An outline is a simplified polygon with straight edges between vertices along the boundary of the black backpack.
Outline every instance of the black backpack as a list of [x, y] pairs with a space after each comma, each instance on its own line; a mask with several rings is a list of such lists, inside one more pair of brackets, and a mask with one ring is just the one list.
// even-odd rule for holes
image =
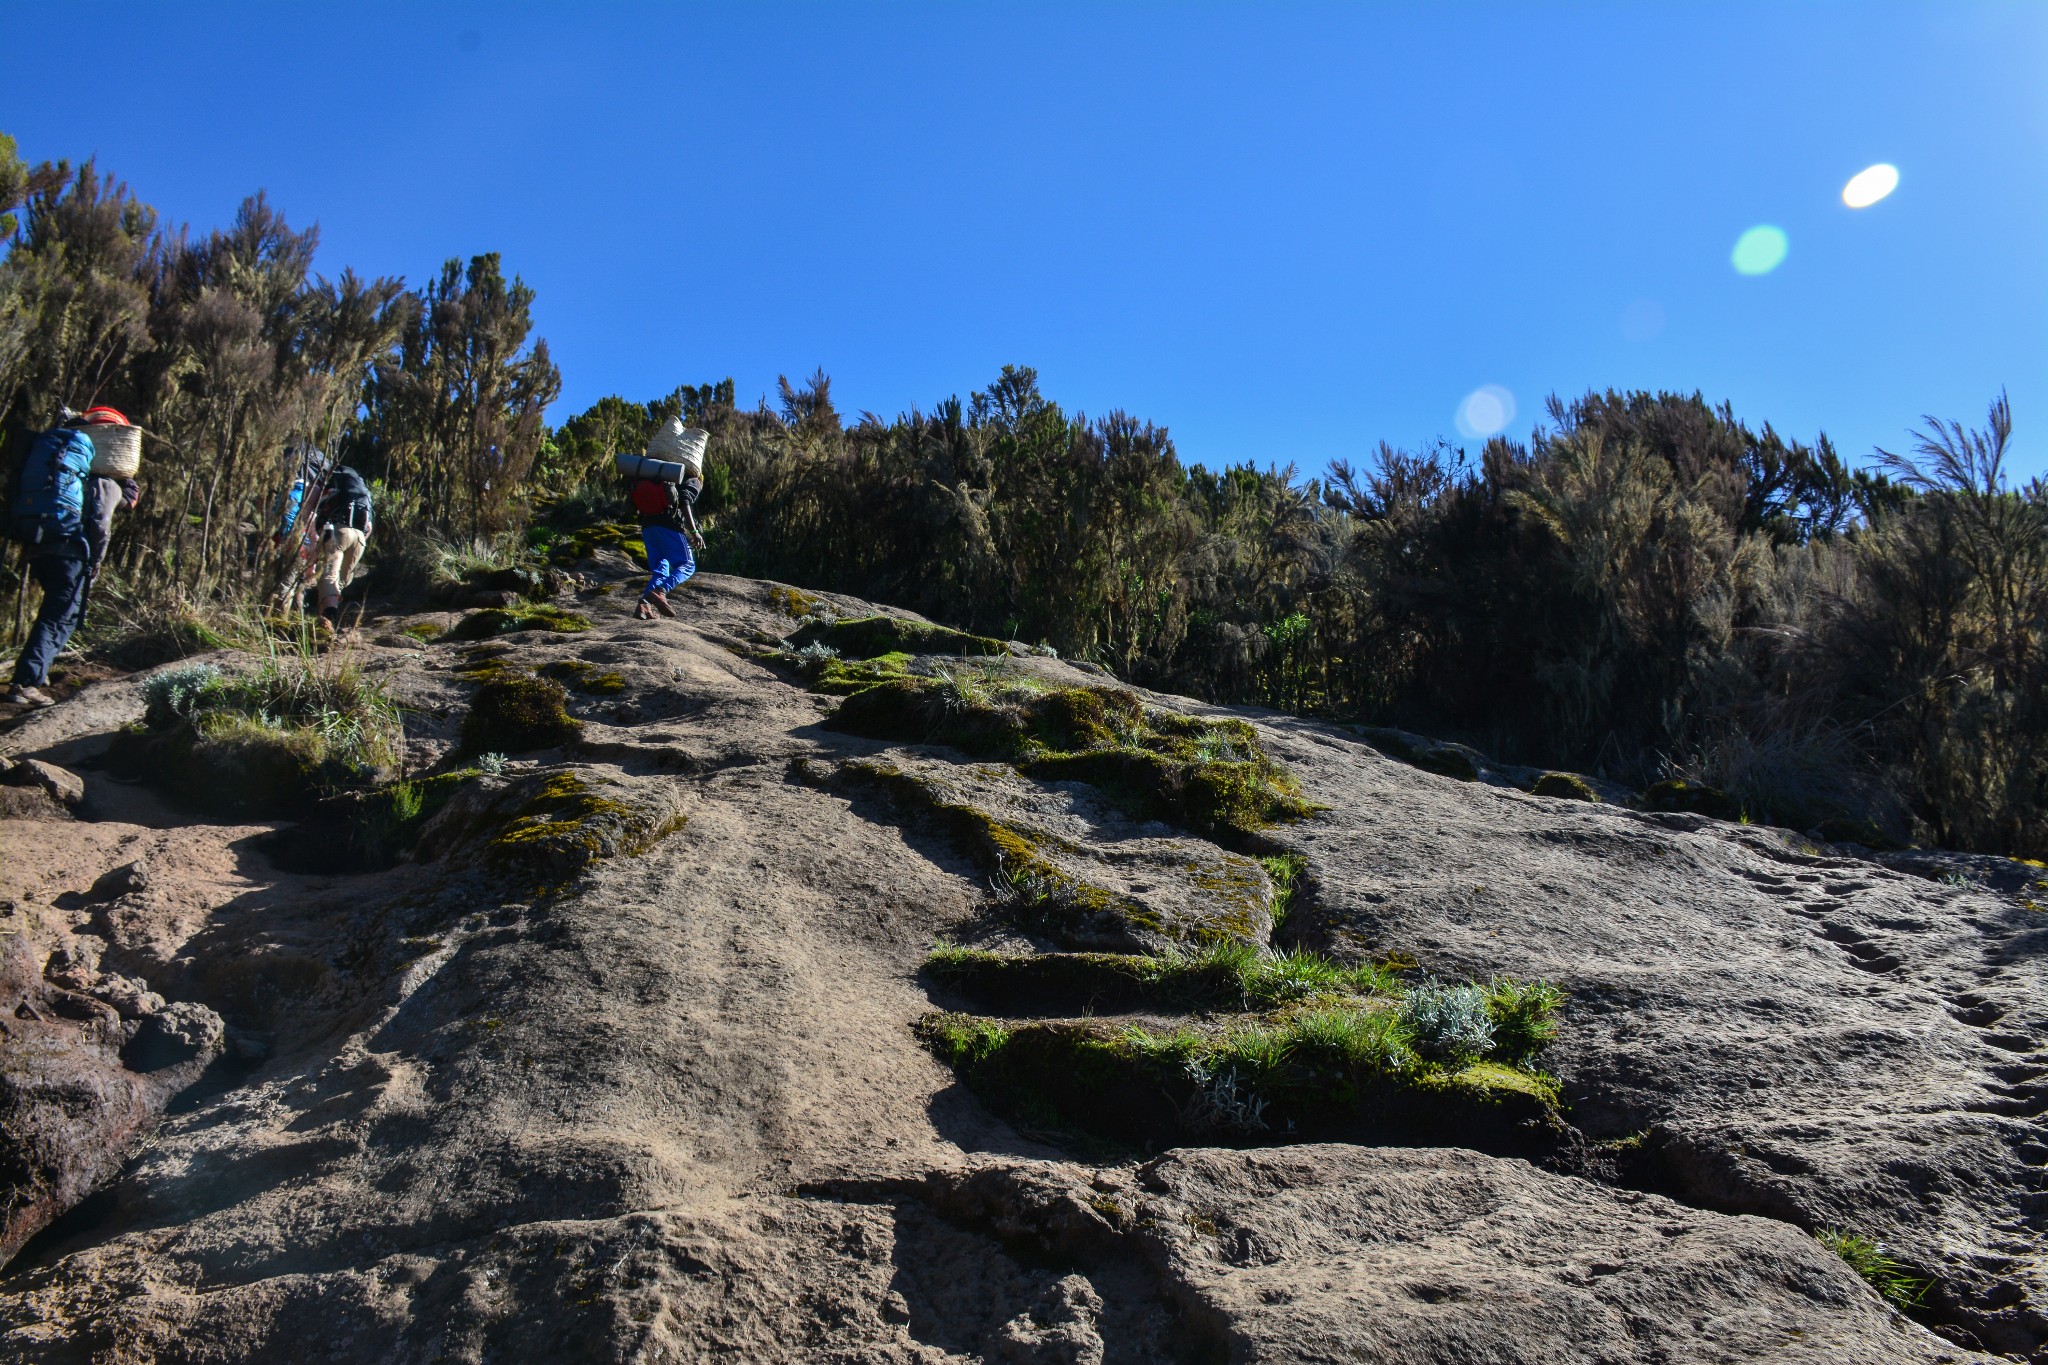
[[371, 518], [371, 499], [368, 485], [356, 471], [346, 466], [339, 466], [330, 471], [326, 483], [326, 491], [317, 513], [320, 523], [368, 530]]

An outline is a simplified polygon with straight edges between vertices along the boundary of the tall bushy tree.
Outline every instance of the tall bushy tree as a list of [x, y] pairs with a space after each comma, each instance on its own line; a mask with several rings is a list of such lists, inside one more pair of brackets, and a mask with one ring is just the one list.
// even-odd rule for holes
[[417, 491], [429, 504], [450, 507], [471, 536], [509, 526], [545, 434], [544, 413], [560, 390], [560, 376], [542, 339], [529, 346], [533, 291], [516, 277], [506, 280], [497, 253], [485, 253], [468, 261], [449, 260], [428, 287], [402, 300], [396, 352], [376, 361], [366, 393], [366, 415], [358, 431], [358, 449], [390, 480]]

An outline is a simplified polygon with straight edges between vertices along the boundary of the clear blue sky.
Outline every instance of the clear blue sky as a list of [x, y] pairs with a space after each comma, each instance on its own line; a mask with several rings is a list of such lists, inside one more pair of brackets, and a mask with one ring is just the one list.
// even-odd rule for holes
[[[2048, 471], [2048, 3], [1215, 4], [95, 4], [12, 4], [4, 23], [13, 68], [60, 73], [65, 50], [90, 51], [95, 79], [0, 81], [0, 123], [29, 159], [97, 156], [174, 219], [209, 228], [260, 186], [297, 222], [322, 226], [321, 267], [424, 278], [445, 257], [496, 249], [538, 292], [537, 317], [566, 379], [557, 421], [609, 391], [640, 397], [731, 374], [745, 402], [822, 364], [843, 410], [893, 412], [982, 386], [1005, 362], [1029, 364], [1068, 409], [1125, 409], [1170, 427], [1187, 461], [1324, 462], [1447, 434], [1466, 395], [1491, 384], [1512, 393], [1523, 435], [1546, 395], [1607, 386], [1694, 389], [1805, 439], [1824, 428], [1856, 460], [1930, 412], [1977, 422], [2001, 385], [2011, 391], [2023, 471]], [[1738, 236], [1759, 223], [1784, 229], [1790, 252], [1769, 275], [1741, 276], [1729, 258]], [[1843, 182], [1875, 161], [1900, 168], [1898, 192], [1861, 212], [1841, 204]]]

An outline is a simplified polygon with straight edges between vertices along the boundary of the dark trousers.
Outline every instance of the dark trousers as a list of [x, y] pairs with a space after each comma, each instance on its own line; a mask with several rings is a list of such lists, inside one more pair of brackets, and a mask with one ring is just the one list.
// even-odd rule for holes
[[14, 686], [40, 686], [47, 681], [49, 666], [80, 624], [89, 575], [87, 563], [83, 559], [57, 555], [42, 555], [30, 559], [30, 572], [43, 591], [41, 608], [18, 657], [13, 674]]

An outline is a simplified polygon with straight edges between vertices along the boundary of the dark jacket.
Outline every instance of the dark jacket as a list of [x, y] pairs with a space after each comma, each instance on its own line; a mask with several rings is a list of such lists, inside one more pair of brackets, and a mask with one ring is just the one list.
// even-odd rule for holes
[[670, 492], [670, 507], [666, 512], [640, 514], [641, 527], [659, 526], [686, 534], [695, 533], [694, 505], [701, 493], [703, 485], [701, 479], [687, 478], [680, 484], [665, 484]]

